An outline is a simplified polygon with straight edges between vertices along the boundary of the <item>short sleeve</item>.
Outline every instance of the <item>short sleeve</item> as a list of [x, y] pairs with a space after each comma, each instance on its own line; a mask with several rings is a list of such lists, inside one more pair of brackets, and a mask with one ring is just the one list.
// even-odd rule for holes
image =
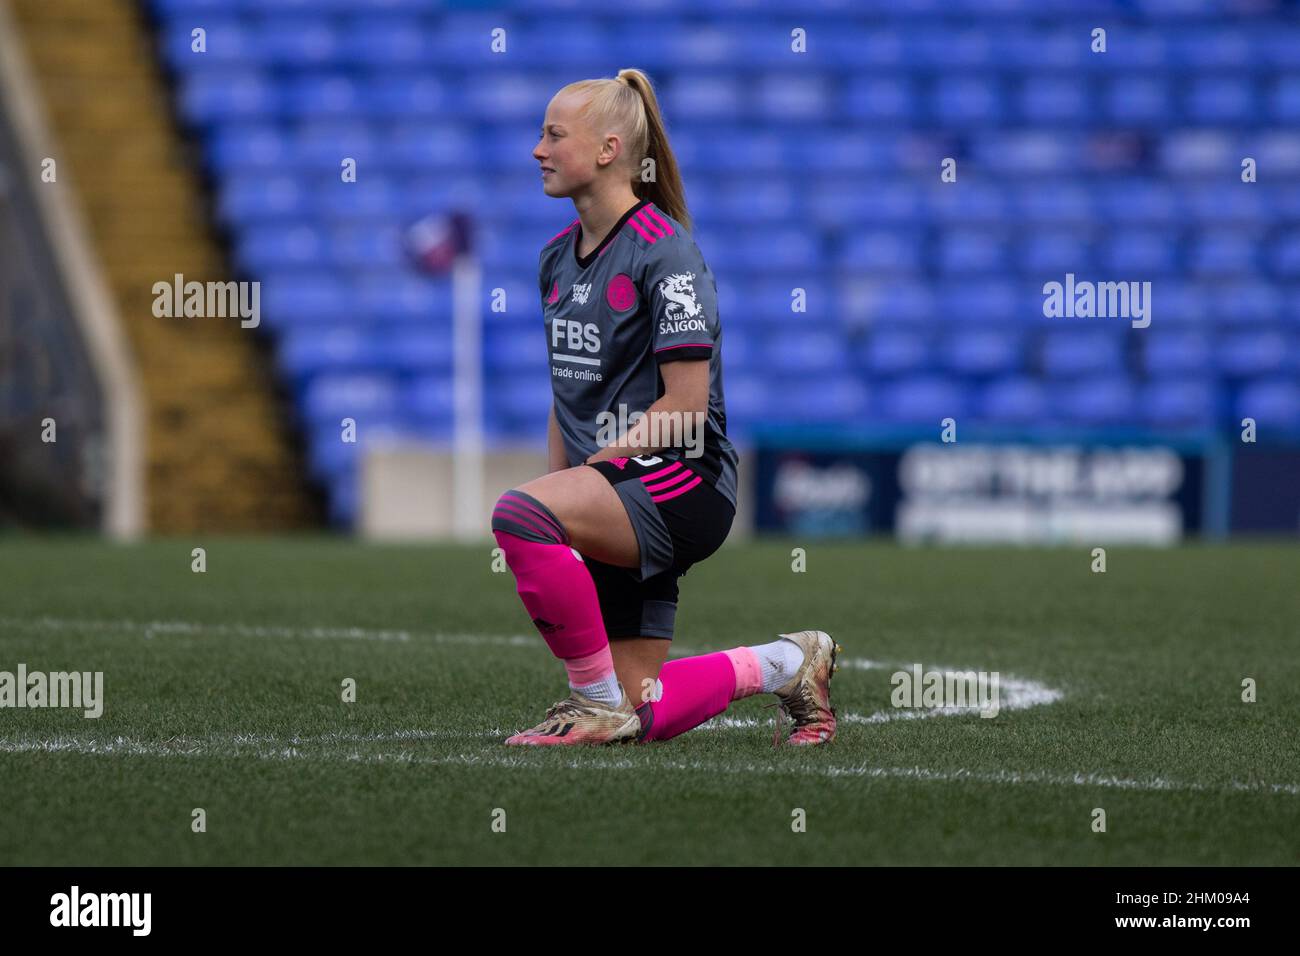
[[653, 351], [658, 362], [710, 358], [718, 336], [719, 324], [716, 290], [712, 275], [694, 241], [679, 237], [674, 239], [662, 239], [649, 248], [644, 281], [653, 326]]

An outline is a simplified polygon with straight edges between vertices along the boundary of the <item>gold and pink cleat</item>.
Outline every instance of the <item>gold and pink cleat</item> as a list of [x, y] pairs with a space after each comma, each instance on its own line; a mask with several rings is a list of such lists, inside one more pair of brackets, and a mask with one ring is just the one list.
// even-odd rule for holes
[[794, 723], [794, 728], [786, 742], [793, 745], [818, 745], [831, 742], [835, 737], [837, 725], [835, 710], [831, 707], [829, 686], [832, 675], [838, 668], [835, 661], [842, 649], [826, 632], [810, 630], [780, 636], [798, 644], [804, 651], [804, 662], [791, 680], [775, 691], [782, 708]]
[[640, 733], [641, 725], [640, 720], [625, 692], [620, 706], [614, 707], [590, 699], [573, 689], [569, 697], [554, 704], [547, 712], [543, 721], [536, 726], [507, 738], [504, 743], [511, 746], [580, 745], [600, 745], [614, 743], [634, 742]]

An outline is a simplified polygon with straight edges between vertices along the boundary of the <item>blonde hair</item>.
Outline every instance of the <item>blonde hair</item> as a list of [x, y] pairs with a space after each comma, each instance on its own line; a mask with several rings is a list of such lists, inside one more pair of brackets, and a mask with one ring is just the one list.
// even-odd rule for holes
[[[649, 77], [639, 69], [629, 68], [620, 70], [617, 77], [583, 80], [566, 85], [556, 95], [575, 93], [587, 98], [581, 114], [599, 132], [615, 130], [623, 134], [627, 153], [632, 168], [630, 186], [638, 199], [648, 199], [670, 216], [683, 224], [689, 232], [692, 228], [679, 169], [667, 136], [657, 98]], [[654, 180], [642, 181], [641, 170], [645, 157], [653, 160]]]

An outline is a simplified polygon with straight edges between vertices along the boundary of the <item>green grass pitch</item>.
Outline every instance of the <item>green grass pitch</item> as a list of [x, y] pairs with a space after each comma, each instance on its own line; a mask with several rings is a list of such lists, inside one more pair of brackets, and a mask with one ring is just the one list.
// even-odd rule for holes
[[[1297, 864], [1300, 847], [1300, 549], [1265, 543], [1108, 551], [1106, 574], [1091, 573], [1089, 549], [932, 549], [779, 541], [728, 546], [683, 579], [677, 645], [691, 653], [769, 641], [777, 631], [819, 627], [834, 634], [849, 660], [832, 685], [842, 733], [830, 747], [773, 748], [769, 696], [737, 702], [720, 723], [656, 745], [522, 752], [499, 743], [565, 693], [564, 673], [527, 621], [508, 573], [492, 573], [488, 542], [479, 548], [369, 546], [335, 538], [163, 541], [125, 548], [86, 539], [0, 538], [0, 669], [104, 671], [105, 713], [97, 721], [68, 710], [0, 709], [0, 860], [13, 864], [1248, 864]], [[993, 671], [1060, 698], [983, 719], [974, 714], [903, 720], [889, 702], [891, 670], [912, 663]], [[791, 572], [791, 547], [807, 546], [807, 571]], [[206, 548], [207, 573], [190, 571], [193, 546]], [[1256, 680], [1258, 701], [1242, 702], [1242, 679]], [[193, 809], [206, 811], [207, 832], [191, 832]], [[1106, 833], [1092, 832], [1093, 808], [1106, 810]], [[356, 680], [356, 703], [341, 701], [343, 679]], [[806, 812], [806, 832], [793, 831], [795, 809]], [[492, 830], [496, 809], [505, 810], [505, 833]]]

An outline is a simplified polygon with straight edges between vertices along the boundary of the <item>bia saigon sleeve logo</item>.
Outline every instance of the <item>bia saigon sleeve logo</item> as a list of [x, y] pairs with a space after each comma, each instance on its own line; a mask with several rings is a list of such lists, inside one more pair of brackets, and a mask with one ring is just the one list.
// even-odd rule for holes
[[659, 293], [666, 303], [664, 318], [659, 324], [660, 335], [689, 331], [706, 331], [706, 325], [693, 286], [695, 273], [682, 273], [668, 276], [659, 283]]

